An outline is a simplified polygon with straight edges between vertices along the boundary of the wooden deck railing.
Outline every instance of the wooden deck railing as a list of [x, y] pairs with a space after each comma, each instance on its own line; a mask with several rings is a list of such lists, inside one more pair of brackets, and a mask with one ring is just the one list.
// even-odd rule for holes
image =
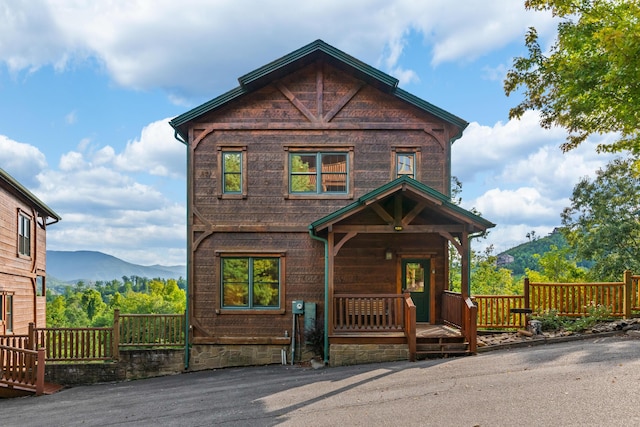
[[119, 328], [113, 327], [119, 331], [118, 338], [119, 346], [152, 347], [165, 346], [169, 347], [178, 346], [183, 346], [185, 342], [184, 334], [185, 330], [185, 316], [181, 314], [150, 315], [138, 314], [121, 314], [114, 318], [114, 326], [119, 324]]
[[493, 329], [491, 328], [503, 329], [520, 328], [526, 326], [526, 319], [524, 314], [511, 313], [511, 309], [525, 307], [525, 298], [521, 295], [479, 295], [472, 297], [478, 308], [478, 319], [477, 328]]
[[608, 309], [612, 317], [630, 318], [634, 312], [640, 311], [640, 275], [633, 275], [627, 270], [621, 282], [567, 283], [543, 283], [531, 282], [526, 278], [524, 282], [524, 295], [505, 296], [501, 295], [478, 295], [473, 297], [478, 307], [478, 327], [488, 329], [512, 329], [526, 326], [526, 319], [524, 314], [511, 313], [511, 309], [530, 309], [533, 315], [540, 314], [554, 310], [559, 316], [572, 317], [578, 317], [587, 315], [590, 306], [602, 306]]
[[0, 383], [6, 384], [11, 387], [18, 387], [34, 391], [36, 395], [42, 395], [44, 390], [45, 349], [31, 350], [0, 345]]
[[117, 359], [117, 347], [114, 346], [113, 333], [113, 329], [107, 327], [103, 328], [35, 328], [36, 344], [46, 348], [46, 353], [47, 361], [84, 361]]
[[404, 327], [403, 302], [403, 295], [393, 294], [339, 294], [334, 296], [333, 325], [333, 331], [338, 332], [381, 331], [402, 331]]

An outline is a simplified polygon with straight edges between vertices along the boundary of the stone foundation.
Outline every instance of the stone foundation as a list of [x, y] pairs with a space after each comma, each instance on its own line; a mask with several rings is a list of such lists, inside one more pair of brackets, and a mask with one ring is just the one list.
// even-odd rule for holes
[[409, 359], [409, 352], [406, 344], [332, 344], [330, 347], [330, 366], [341, 366], [361, 364], [372, 363], [396, 361]]
[[189, 370], [196, 371], [201, 370], [233, 367], [265, 365], [282, 363], [282, 349], [284, 349], [288, 361], [290, 362], [290, 346], [274, 345], [246, 344], [239, 345], [223, 344], [194, 344], [191, 348]]
[[184, 348], [179, 349], [150, 350], [121, 350], [119, 361], [62, 363], [47, 362], [45, 368], [45, 381], [56, 384], [69, 386], [108, 382], [116, 382], [176, 374], [184, 371]]

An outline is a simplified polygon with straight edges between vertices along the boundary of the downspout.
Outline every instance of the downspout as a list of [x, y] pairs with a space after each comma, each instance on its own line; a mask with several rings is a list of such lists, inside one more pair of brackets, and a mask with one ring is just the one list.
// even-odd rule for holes
[[186, 297], [185, 314], [185, 327], [184, 334], [185, 338], [184, 359], [184, 369], [188, 370], [190, 361], [189, 346], [190, 331], [189, 318], [189, 292], [191, 265], [191, 252], [189, 249], [189, 217], [191, 197], [191, 192], [188, 174], [190, 170], [190, 165], [189, 146], [187, 142], [182, 139], [176, 129], [174, 132], [174, 138], [185, 145], [187, 149], [186, 157], [187, 183], [187, 209], [186, 207], [187, 215], [186, 221], [187, 227], [187, 248], [186, 255], [187, 259], [186, 274], [186, 280], [185, 293]]
[[309, 234], [311, 238], [320, 241], [324, 243], [325, 270], [324, 279], [324, 292], [325, 296], [324, 307], [324, 355], [323, 355], [325, 366], [329, 361], [329, 340], [328, 336], [329, 308], [329, 284], [328, 280], [329, 274], [329, 259], [328, 240], [315, 235], [313, 228], [309, 225]]

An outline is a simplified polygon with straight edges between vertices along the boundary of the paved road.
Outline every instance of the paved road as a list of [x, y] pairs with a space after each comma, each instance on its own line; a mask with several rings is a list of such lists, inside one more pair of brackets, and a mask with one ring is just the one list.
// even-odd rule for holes
[[501, 350], [468, 357], [415, 362], [401, 362], [314, 370], [310, 368], [276, 366], [208, 371], [115, 384], [104, 384], [71, 388], [49, 396], [0, 400], [0, 424], [4, 426], [209, 426], [213, 425], [234, 426], [397, 426], [506, 426], [527, 425], [550, 426], [640, 426], [640, 340], [623, 337], [611, 337], [513, 350]]

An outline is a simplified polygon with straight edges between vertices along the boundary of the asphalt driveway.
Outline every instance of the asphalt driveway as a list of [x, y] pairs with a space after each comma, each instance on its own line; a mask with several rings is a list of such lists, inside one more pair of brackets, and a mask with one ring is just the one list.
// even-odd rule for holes
[[277, 425], [300, 426], [507, 426], [526, 425], [563, 426], [640, 425], [640, 340], [627, 337], [608, 337], [574, 342], [484, 353], [476, 356], [415, 362], [402, 362], [319, 369], [279, 366], [216, 370], [114, 384], [103, 384], [66, 389], [49, 396], [0, 400], [3, 426], [97, 426], [123, 425], [148, 426], [272, 426]]

